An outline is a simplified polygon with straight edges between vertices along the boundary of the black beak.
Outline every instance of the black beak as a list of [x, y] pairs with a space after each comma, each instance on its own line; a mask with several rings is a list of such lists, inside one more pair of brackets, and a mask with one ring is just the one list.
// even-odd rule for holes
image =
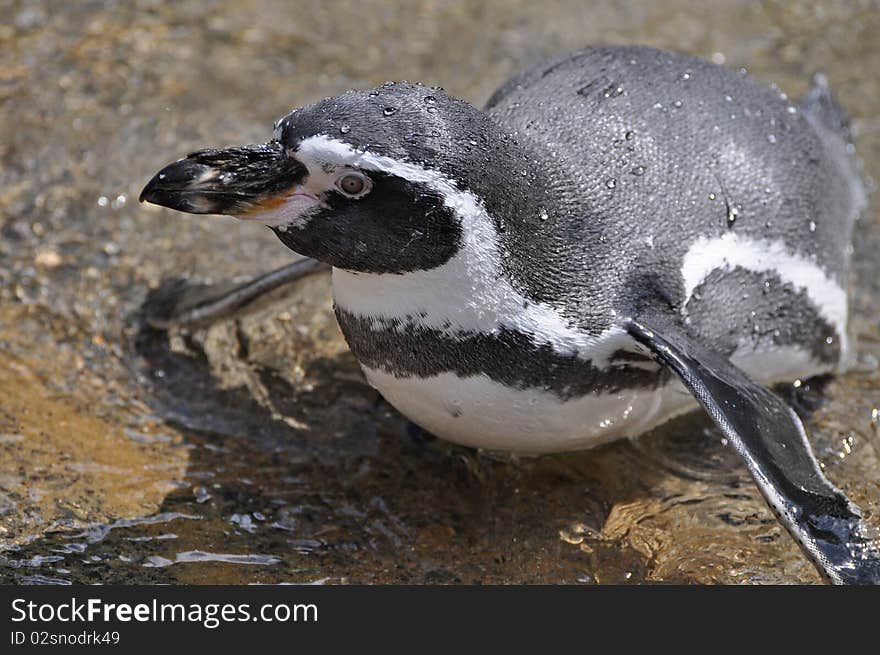
[[144, 188], [139, 197], [140, 202], [147, 202], [194, 214], [224, 214], [241, 215], [257, 209], [282, 195], [305, 178], [308, 169], [295, 158], [287, 155], [283, 147], [277, 140], [268, 143], [217, 150], [201, 150], [167, 166], [157, 173]]

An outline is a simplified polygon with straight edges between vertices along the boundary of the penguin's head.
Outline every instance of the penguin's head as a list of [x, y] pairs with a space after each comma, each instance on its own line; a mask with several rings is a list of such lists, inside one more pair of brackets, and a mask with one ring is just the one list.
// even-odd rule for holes
[[190, 213], [230, 215], [267, 224], [291, 250], [353, 272], [396, 273], [434, 268], [448, 261], [461, 248], [462, 225], [455, 199], [465, 189], [480, 199], [482, 191], [497, 187], [497, 180], [490, 179], [491, 162], [506, 152], [507, 136], [498, 135], [489, 118], [471, 105], [446, 95], [441, 89], [406, 83], [387, 84], [372, 90], [354, 91], [294, 111], [277, 122], [273, 139], [263, 144], [196, 152], [162, 169], [145, 187], [139, 199]]

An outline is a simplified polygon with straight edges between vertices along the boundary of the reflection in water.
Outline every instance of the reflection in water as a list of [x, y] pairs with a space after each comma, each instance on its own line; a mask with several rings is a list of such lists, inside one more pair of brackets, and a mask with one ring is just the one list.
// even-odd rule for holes
[[[814, 70], [824, 70], [854, 118], [859, 151], [874, 176], [880, 163], [878, 12], [851, 4], [817, 12], [812, 3], [736, 3], [702, 8], [688, 2], [561, 4], [556, 12], [524, 2], [407, 3], [392, 16], [378, 0], [364, 0], [358, 13], [334, 11], [333, 3], [308, 2], [291, 17], [285, 4], [237, 2], [197, 5], [111, 6], [21, 4], [0, 35], [10, 63], [1, 69], [0, 97], [7, 115], [0, 132], [0, 580], [31, 584], [107, 583], [500, 582], [636, 583], [641, 581], [761, 583], [819, 581], [814, 571], [776, 522], [735, 457], [701, 415], [686, 416], [635, 442], [622, 442], [584, 453], [520, 460], [450, 446], [412, 428], [367, 386], [334, 325], [326, 277], [307, 280], [294, 292], [281, 290], [251, 314], [191, 334], [150, 332], [142, 324], [142, 307], [160, 302], [174, 275], [195, 284], [240, 279], [290, 261], [289, 252], [255, 225], [178, 216], [130, 201], [152, 172], [180, 152], [210, 145], [264, 140], [274, 117], [319, 97], [396, 78], [443, 84], [449, 92], [479, 103], [508, 75], [542, 56], [596, 42], [642, 42], [725, 60], [798, 97]], [[880, 516], [880, 277], [880, 213], [864, 216], [855, 245], [853, 328], [858, 343], [858, 362], [847, 375], [781, 389], [808, 418], [817, 454], [831, 477], [862, 507], [875, 530]]]
[[149, 556], [142, 566], [159, 568], [187, 562], [222, 562], [234, 564], [255, 565], [271, 565], [281, 562], [279, 558], [267, 555], [253, 554], [235, 554], [213, 553], [201, 551], [188, 551], [177, 553], [173, 561], [160, 556]]

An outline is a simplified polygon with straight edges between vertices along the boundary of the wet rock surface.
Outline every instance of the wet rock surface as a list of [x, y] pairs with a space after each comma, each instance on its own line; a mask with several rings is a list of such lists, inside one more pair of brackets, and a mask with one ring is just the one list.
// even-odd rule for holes
[[[772, 516], [734, 454], [700, 415], [686, 416], [635, 442], [617, 443], [588, 452], [520, 461], [452, 446], [414, 429], [365, 383], [334, 322], [326, 275], [280, 291], [246, 314], [191, 333], [150, 331], [142, 318], [182, 288], [242, 279], [291, 260], [292, 255], [264, 228], [227, 219], [183, 216], [134, 202], [141, 186], [161, 165], [196, 148], [265, 140], [274, 118], [317, 98], [391, 79], [423, 80], [480, 105], [509, 74], [543, 56], [595, 42], [639, 42], [721, 59], [799, 97], [813, 71], [823, 70], [854, 120], [858, 149], [869, 175], [880, 171], [879, 13], [871, 3], [735, 3], [703, 8], [688, 2], [638, 3], [412, 2], [395, 8], [383, 2], [223, 3], [46, 3], [5, 1], [0, 43], [0, 385], [0, 581], [24, 583], [470, 582], [533, 583], [813, 583], [819, 578]], [[859, 361], [849, 374], [782, 388], [807, 418], [816, 451], [830, 478], [864, 509], [869, 524], [880, 527], [880, 214], [873, 208], [857, 228], [852, 313]]]

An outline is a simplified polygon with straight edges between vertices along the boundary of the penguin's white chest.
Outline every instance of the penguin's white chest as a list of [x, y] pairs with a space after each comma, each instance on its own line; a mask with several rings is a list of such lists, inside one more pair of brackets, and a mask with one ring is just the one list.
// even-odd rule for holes
[[433, 434], [447, 440], [468, 446], [527, 454], [535, 454], [585, 449], [624, 436], [635, 436], [666, 420], [672, 415], [695, 406], [693, 399], [678, 383], [654, 390], [624, 390], [614, 393], [599, 393], [563, 400], [552, 394], [535, 388], [517, 389], [492, 380], [483, 375], [464, 377], [448, 372], [430, 377], [399, 377], [383, 371], [364, 367], [367, 379], [393, 406], [410, 419]]
[[[401, 276], [360, 275], [334, 270], [333, 284], [336, 307], [372, 325], [383, 336], [374, 343], [350, 343], [356, 355], [365, 348], [373, 350], [372, 365], [360, 360], [368, 381], [402, 414], [440, 438], [473, 447], [529, 454], [585, 449], [622, 437], [634, 437], [697, 405], [693, 397], [676, 379], [660, 387], [626, 386], [610, 392], [603, 384], [579, 394], [562, 396], [541, 386], [506, 383], [482, 373], [459, 375], [453, 368], [427, 375], [399, 360], [395, 329], [403, 340], [408, 321], [417, 316], [419, 325], [454, 338], [467, 334], [493, 334], [502, 329], [512, 329], [530, 335], [531, 342], [551, 347], [554, 351], [603, 367], [614, 352], [627, 347], [628, 335], [613, 329], [598, 336], [581, 334], [567, 326], [551, 309], [534, 303], [525, 311], [521, 299], [507, 287], [469, 284], [465, 290], [454, 261], [448, 267]], [[799, 349], [760, 353], [747, 348], [733, 355], [734, 362], [759, 380], [768, 382], [790, 379], [815, 372], [814, 367]], [[432, 358], [430, 348], [408, 351], [413, 358]], [[513, 367], [520, 364], [516, 358], [504, 357]], [[395, 361], [402, 370], [385, 364]], [[369, 341], [370, 333], [358, 337]]]
[[[372, 350], [374, 365], [361, 364], [368, 380], [400, 413], [440, 438], [474, 447], [532, 454], [589, 448], [620, 437], [634, 436], [696, 404], [677, 382], [660, 388], [624, 388], [613, 392], [589, 390], [579, 395], [562, 396], [539, 386], [506, 383], [485, 374], [459, 375], [451, 369], [428, 375], [414, 373], [415, 365], [402, 372], [386, 363], [399, 358], [397, 353], [376, 352], [377, 344], [354, 343], [348, 334], [353, 351]], [[395, 349], [395, 329], [403, 340], [408, 324], [417, 318], [418, 325], [453, 339], [472, 334], [493, 335], [504, 329], [528, 335], [529, 342], [550, 348], [554, 353], [604, 367], [613, 353], [631, 343], [627, 334], [617, 327], [599, 335], [585, 334], [571, 327], [555, 310], [539, 303], [529, 303], [498, 274], [490, 252], [478, 257], [474, 245], [440, 268], [401, 275], [362, 274], [333, 269], [333, 291], [336, 308], [383, 331], [381, 342], [386, 349]], [[432, 357], [431, 352], [413, 352], [413, 357]], [[514, 367], [518, 358], [504, 357]], [[369, 333], [356, 338], [369, 341]]]

